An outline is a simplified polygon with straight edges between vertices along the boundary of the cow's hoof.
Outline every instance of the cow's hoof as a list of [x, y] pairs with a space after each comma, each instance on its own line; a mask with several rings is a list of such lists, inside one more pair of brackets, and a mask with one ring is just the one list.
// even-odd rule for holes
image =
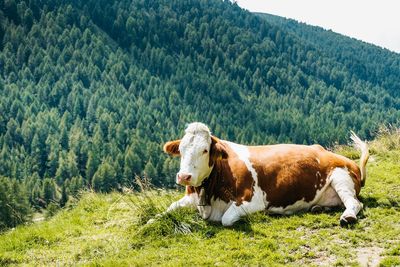
[[162, 217], [162, 214], [156, 214], [154, 218], [149, 219], [146, 224], [149, 225], [154, 223], [155, 221], [156, 223], [156, 220]]
[[323, 209], [321, 206], [317, 205], [314, 205], [316, 206], [311, 207], [311, 212], [314, 213], [320, 213], [324, 210]]
[[347, 227], [349, 225], [355, 224], [357, 220], [357, 218], [352, 216], [345, 216], [347, 217], [343, 217], [340, 219], [340, 223], [341, 227]]
[[206, 220], [210, 217], [211, 213], [211, 206], [198, 206], [198, 209], [201, 216], [204, 220]]
[[149, 219], [146, 224], [146, 225], [150, 225], [154, 223], [156, 220], [157, 219], [151, 218], [153, 219]]

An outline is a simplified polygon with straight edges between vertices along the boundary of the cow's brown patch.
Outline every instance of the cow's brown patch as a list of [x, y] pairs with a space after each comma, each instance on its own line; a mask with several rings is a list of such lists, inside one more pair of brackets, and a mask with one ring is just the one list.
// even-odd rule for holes
[[348, 168], [357, 188], [357, 183], [360, 179], [360, 175], [356, 164], [348, 159], [329, 152], [318, 146], [280, 145], [272, 145], [274, 146], [253, 147], [249, 147], [250, 155], [250, 160], [258, 175], [258, 183], [261, 188], [266, 193], [269, 207], [286, 207], [293, 204], [297, 201], [302, 200], [309, 202], [315, 198], [317, 191], [321, 189], [326, 183], [328, 177], [334, 168], [346, 167]]
[[209, 165], [210, 167], [214, 165], [217, 160], [223, 159], [227, 159], [228, 157], [228, 152], [227, 148], [224, 143], [223, 143], [217, 138], [213, 136], [211, 136], [211, 142], [210, 149], [209, 154], [210, 152], [209, 159]]
[[226, 202], [235, 201], [237, 205], [241, 205], [245, 201], [250, 201], [253, 195], [253, 187], [254, 181], [250, 172], [247, 168], [244, 162], [240, 160], [237, 154], [225, 143], [217, 138], [212, 137], [212, 143], [210, 149], [210, 166], [214, 166], [210, 175], [204, 182], [202, 186], [197, 188], [191, 189], [198, 193], [201, 187], [205, 187], [206, 193], [206, 201], [209, 205], [212, 198], [216, 199], [220, 199]]

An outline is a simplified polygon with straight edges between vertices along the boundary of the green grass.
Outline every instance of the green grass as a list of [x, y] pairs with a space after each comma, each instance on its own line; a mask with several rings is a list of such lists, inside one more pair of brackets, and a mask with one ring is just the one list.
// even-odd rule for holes
[[[81, 265], [86, 266], [188, 266], [193, 265], [246, 266], [297, 266], [301, 265], [316, 266], [356, 266], [367, 263], [380, 262], [380, 266], [400, 266], [400, 150], [376, 149], [368, 165], [368, 180], [361, 192], [361, 199], [364, 204], [364, 209], [357, 224], [349, 228], [341, 228], [339, 224], [340, 210], [319, 214], [303, 213], [290, 216], [272, 216], [260, 213], [244, 218], [231, 228], [225, 228], [220, 225], [202, 220], [197, 213], [186, 209], [180, 210], [156, 220], [152, 225], [145, 224], [148, 220], [165, 209], [169, 204], [182, 196], [182, 192], [155, 190], [144, 193], [124, 194], [113, 193], [106, 195], [88, 192], [83, 195], [79, 202], [60, 212], [50, 219], [10, 230], [0, 235], [0, 265], [49, 266]], [[351, 154], [351, 148], [342, 150]]]

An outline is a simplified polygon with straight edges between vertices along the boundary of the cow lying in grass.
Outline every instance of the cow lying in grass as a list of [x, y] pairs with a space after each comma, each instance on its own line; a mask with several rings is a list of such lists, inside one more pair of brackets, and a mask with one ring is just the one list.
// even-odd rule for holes
[[203, 218], [212, 221], [221, 221], [224, 226], [231, 226], [244, 215], [260, 211], [266, 211], [279, 214], [291, 214], [298, 211], [311, 210], [323, 207], [345, 206], [345, 210], [340, 219], [340, 225], [346, 225], [356, 222], [358, 212], [362, 209], [362, 205], [357, 198], [361, 188], [364, 184], [366, 179], [366, 165], [369, 155], [367, 144], [361, 140], [353, 132], [351, 137], [355, 144], [361, 151], [360, 167], [350, 159], [328, 151], [319, 145], [306, 146], [302, 145], [284, 144], [260, 146], [247, 146], [221, 140], [211, 135], [210, 131], [207, 126], [201, 123], [195, 122], [188, 126], [182, 139], [168, 142], [164, 145], [164, 152], [181, 157], [180, 169], [176, 176], [176, 183], [186, 186], [186, 193], [184, 197], [170, 205], [167, 212], [182, 207], [188, 207], [197, 208]]

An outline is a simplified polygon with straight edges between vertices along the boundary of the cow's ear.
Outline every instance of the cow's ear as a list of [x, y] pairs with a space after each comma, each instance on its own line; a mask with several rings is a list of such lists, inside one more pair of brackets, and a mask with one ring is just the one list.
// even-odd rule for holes
[[217, 138], [213, 136], [211, 136], [211, 140], [210, 157], [209, 166], [212, 166], [217, 159], [227, 159], [228, 157], [228, 153], [227, 153], [225, 145]]
[[225, 145], [220, 142], [217, 142], [215, 145], [215, 151], [216, 155], [218, 158], [227, 159], [228, 157], [227, 151], [226, 150]]
[[175, 141], [170, 141], [166, 143], [165, 144], [163, 148], [164, 152], [174, 156], [179, 156], [180, 154], [179, 147], [179, 143], [180, 145], [181, 140], [173, 140]]

